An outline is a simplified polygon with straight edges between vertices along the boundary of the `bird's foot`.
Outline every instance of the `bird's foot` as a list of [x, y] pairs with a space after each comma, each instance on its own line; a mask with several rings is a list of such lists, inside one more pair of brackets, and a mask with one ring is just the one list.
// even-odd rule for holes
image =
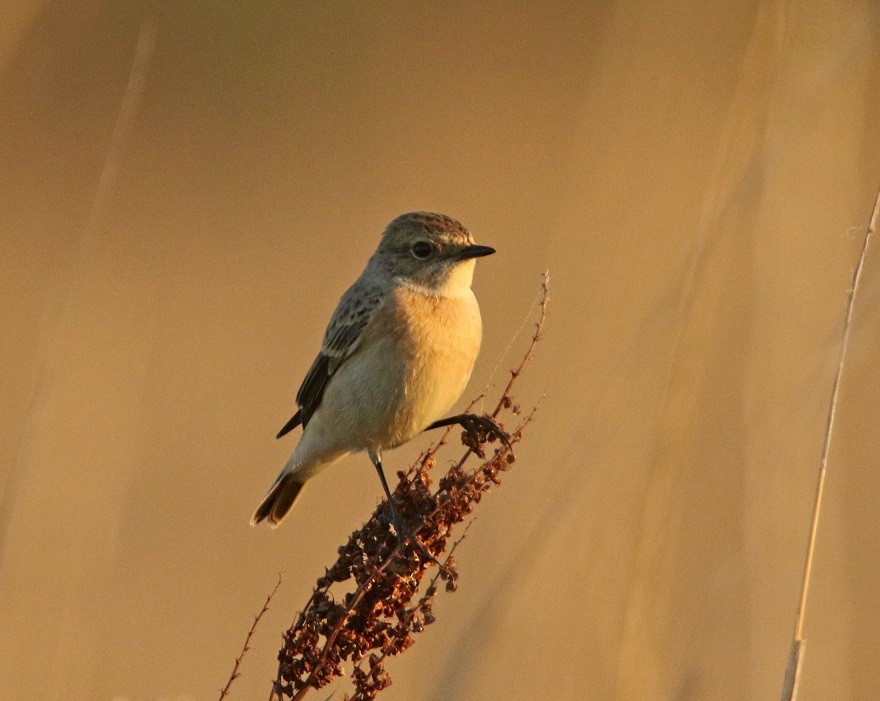
[[481, 458], [486, 458], [481, 445], [488, 439], [498, 439], [511, 454], [513, 453], [510, 437], [493, 417], [487, 415], [467, 414], [461, 414], [458, 422], [468, 436], [468, 446]]
[[465, 413], [435, 421], [424, 430], [429, 430], [457, 424], [464, 429], [467, 439], [463, 442], [481, 458], [486, 458], [482, 448], [482, 444], [497, 438], [509, 452], [513, 456], [511, 437], [492, 416], [469, 413]]

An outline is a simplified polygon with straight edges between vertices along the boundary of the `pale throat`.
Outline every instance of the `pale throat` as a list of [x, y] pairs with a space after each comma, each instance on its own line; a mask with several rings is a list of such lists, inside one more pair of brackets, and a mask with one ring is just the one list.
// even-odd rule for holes
[[434, 284], [428, 285], [410, 279], [405, 282], [405, 286], [419, 293], [432, 296], [453, 298], [473, 295], [471, 289], [476, 261], [470, 259], [454, 263], [442, 278]]

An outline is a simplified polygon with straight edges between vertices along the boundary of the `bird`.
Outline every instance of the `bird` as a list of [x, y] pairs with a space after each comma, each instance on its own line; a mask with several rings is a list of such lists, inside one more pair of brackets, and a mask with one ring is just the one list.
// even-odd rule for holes
[[476, 244], [472, 235], [459, 221], [440, 213], [408, 212], [390, 221], [360, 276], [341, 297], [324, 333], [322, 346], [296, 394], [297, 411], [276, 435], [279, 439], [301, 424], [303, 432], [291, 455], [253, 515], [251, 525], [266, 521], [274, 528], [284, 519], [310, 478], [349, 455], [366, 451], [380, 478], [399, 536], [402, 529], [382, 466], [382, 452], [401, 446], [424, 430], [458, 423], [472, 434], [476, 426], [496, 435], [509, 446], [508, 435], [489, 417], [465, 413], [441, 419], [460, 397], [471, 375], [482, 341], [482, 322], [478, 303], [471, 287], [477, 258], [495, 254], [495, 248]]

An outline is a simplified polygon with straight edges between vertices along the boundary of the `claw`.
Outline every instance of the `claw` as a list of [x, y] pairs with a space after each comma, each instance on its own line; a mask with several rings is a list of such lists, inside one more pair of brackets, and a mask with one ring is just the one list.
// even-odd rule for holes
[[485, 457], [480, 447], [480, 437], [478, 429], [482, 429], [487, 436], [491, 436], [498, 439], [513, 456], [513, 451], [510, 437], [500, 426], [493, 417], [485, 415], [481, 416], [476, 414], [461, 414], [437, 421], [430, 425], [426, 430], [447, 426], [457, 423], [464, 429], [470, 443], [469, 447], [480, 457]]
[[508, 435], [497, 423], [491, 416], [467, 415], [468, 417], [465, 421], [471, 426], [467, 429], [472, 438], [476, 436], [476, 428], [478, 427], [484, 431], [487, 435], [497, 439], [512, 453], [512, 446]]

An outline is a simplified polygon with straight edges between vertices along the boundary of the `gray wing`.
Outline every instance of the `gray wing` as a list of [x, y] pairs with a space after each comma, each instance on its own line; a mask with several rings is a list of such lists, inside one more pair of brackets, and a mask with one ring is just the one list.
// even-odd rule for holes
[[357, 350], [362, 332], [384, 300], [384, 296], [379, 289], [364, 286], [358, 282], [343, 295], [325, 332], [322, 348], [305, 377], [296, 395], [296, 401], [299, 409], [278, 434], [279, 438], [291, 430], [300, 423], [305, 427], [320, 404], [329, 381], [344, 362], [348, 358]]

